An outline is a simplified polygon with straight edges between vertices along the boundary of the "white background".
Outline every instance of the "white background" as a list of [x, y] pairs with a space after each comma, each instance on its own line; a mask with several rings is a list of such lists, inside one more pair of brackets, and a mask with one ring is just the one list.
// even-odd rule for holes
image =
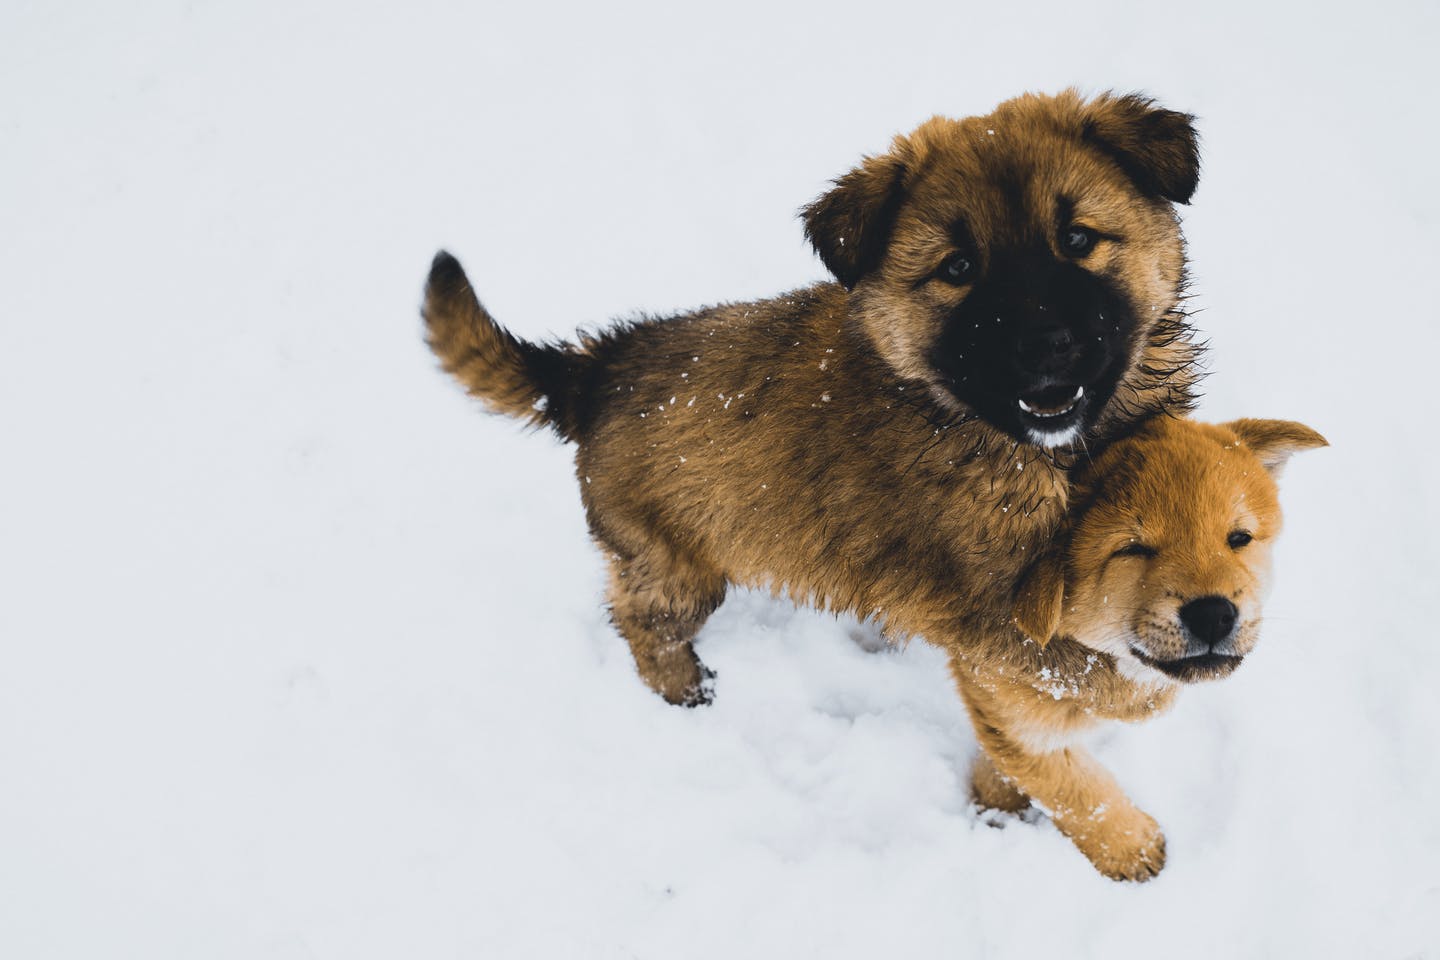
[[[172, 958], [925, 956], [1440, 957], [1436, 608], [1440, 553], [1437, 471], [1437, 6], [1430, 4], [899, 3], [479, 5], [295, 3], [6, 3], [0, 33], [0, 957]], [[566, 447], [483, 414], [437, 371], [420, 338], [417, 303], [429, 257], [442, 244], [459, 255], [494, 314], [524, 336], [563, 335], [614, 316], [769, 295], [823, 278], [793, 213], [852, 164], [933, 113], [975, 114], [1020, 91], [1142, 89], [1201, 118], [1205, 172], [1186, 219], [1202, 333], [1214, 342], [1203, 417], [1282, 416], [1311, 423], [1334, 447], [1296, 459], [1283, 483], [1289, 523], [1263, 645], [1233, 680], [1187, 692], [1172, 715], [1103, 736], [1096, 748], [1169, 835], [1170, 865], [1145, 887], [1102, 880], [1049, 824], [977, 817], [964, 795], [973, 738], [935, 650], [864, 653], [849, 624], [749, 594], [733, 597], [702, 634], [700, 652], [721, 674], [712, 709], [673, 710], [645, 690], [601, 611], [601, 562], [587, 540]]]

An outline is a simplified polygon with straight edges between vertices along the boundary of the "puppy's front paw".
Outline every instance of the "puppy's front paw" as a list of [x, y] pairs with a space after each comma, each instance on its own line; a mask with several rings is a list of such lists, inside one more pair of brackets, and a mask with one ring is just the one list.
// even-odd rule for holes
[[714, 683], [716, 672], [697, 659], [697, 663], [700, 673], [700, 680], [693, 686], [687, 689], [682, 699], [677, 703], [687, 707], [707, 706], [713, 702], [714, 696]]
[[677, 706], [694, 707], [709, 705], [713, 700], [715, 672], [699, 660], [688, 643], [667, 645], [644, 660], [636, 659], [642, 679], [668, 702]]
[[1099, 872], [1111, 879], [1144, 882], [1156, 876], [1164, 866], [1166, 857], [1165, 837], [1157, 822], [1143, 811], [1133, 808], [1127, 811], [1100, 811], [1089, 820], [1083, 833], [1071, 834], [1075, 844], [1090, 860]]
[[979, 808], [1017, 814], [1030, 807], [1030, 799], [1000, 774], [985, 754], [981, 752], [976, 755], [972, 768], [972, 799]]

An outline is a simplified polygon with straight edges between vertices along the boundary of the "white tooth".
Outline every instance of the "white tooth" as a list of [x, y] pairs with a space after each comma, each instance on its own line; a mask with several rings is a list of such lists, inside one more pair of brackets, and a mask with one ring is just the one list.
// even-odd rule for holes
[[1070, 412], [1084, 395], [1084, 386], [1077, 386], [1073, 395], [1063, 406], [1047, 413], [1038, 412], [1022, 398], [1017, 398], [1018, 405], [1025, 412], [1041, 418], [1060, 416]]

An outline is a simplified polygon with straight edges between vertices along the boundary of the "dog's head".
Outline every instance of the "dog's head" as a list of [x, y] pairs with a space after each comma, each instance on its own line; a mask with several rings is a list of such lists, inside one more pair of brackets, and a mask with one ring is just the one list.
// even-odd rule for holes
[[922, 382], [940, 406], [953, 416], [975, 415], [1020, 441], [1054, 447], [1152, 411], [1187, 408], [1194, 352], [1179, 306], [1184, 278], [1183, 242], [1172, 204], [1187, 202], [1196, 188], [1199, 159], [1191, 116], [1156, 107], [1143, 97], [1106, 95], [1087, 101], [1069, 91], [1057, 97], [1027, 95], [1004, 103], [988, 116], [963, 119], [934, 118], [848, 174], [803, 212], [807, 235], [826, 266], [851, 293], [852, 313], [885, 361], [903, 378]]
[[1324, 438], [1310, 428], [1289, 421], [1244, 419], [1217, 426], [1158, 416], [1131, 437], [1112, 445], [1076, 476], [1068, 533], [1030, 570], [1016, 597], [1016, 625], [1042, 645], [1055, 635], [1070, 636], [1092, 649], [1112, 655], [1125, 674], [1155, 682], [1190, 682], [1227, 676], [1255, 646], [1270, 569], [1271, 547], [1282, 526], [1275, 478], [1293, 452], [1326, 445]]

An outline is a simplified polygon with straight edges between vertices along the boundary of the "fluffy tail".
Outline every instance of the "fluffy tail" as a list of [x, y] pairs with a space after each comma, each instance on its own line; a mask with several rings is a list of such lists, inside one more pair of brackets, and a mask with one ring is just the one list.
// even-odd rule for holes
[[428, 278], [422, 312], [427, 330], [427, 341], [446, 371], [456, 377], [471, 395], [482, 400], [491, 410], [522, 418], [537, 426], [549, 425], [567, 440], [579, 439], [579, 394], [588, 365], [588, 357], [581, 349], [564, 345], [534, 344], [518, 339], [498, 325], [479, 302], [458, 260], [442, 250], [435, 256]]

